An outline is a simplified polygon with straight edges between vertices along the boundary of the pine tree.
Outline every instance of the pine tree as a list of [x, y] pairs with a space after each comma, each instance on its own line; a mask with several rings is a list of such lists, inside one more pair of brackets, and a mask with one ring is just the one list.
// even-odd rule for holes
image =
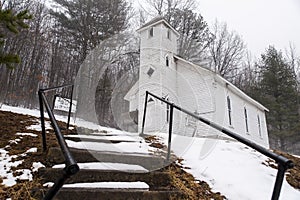
[[285, 137], [295, 134], [297, 127], [299, 123], [298, 102], [297, 83], [296, 76], [293, 69], [289, 66], [287, 61], [283, 58], [282, 53], [278, 51], [272, 46], [267, 49], [266, 53], [262, 55], [260, 64], [261, 74], [260, 80], [258, 84], [260, 95], [259, 99], [264, 105], [269, 108], [270, 112], [267, 114], [267, 118], [269, 126], [269, 130], [270, 134], [274, 136], [279, 137], [282, 148], [284, 149], [283, 141]]
[[0, 64], [4, 64], [9, 68], [13, 68], [13, 64], [16, 64], [21, 62], [21, 60], [19, 56], [15, 54], [11, 53], [8, 53], [4, 52], [5, 40], [12, 34], [17, 34], [19, 33], [21, 29], [25, 29], [30, 27], [24, 22], [27, 20], [32, 18], [32, 17], [27, 10], [22, 11], [18, 13], [14, 13], [11, 9], [3, 9], [1, 5], [0, 8]]

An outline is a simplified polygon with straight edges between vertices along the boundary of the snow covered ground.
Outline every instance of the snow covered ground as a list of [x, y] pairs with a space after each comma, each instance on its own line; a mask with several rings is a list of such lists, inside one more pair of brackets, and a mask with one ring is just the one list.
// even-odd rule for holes
[[[268, 158], [247, 147], [239, 143], [233, 141], [229, 141], [203, 138], [191, 138], [175, 135], [172, 149], [176, 155], [184, 159], [182, 163], [188, 172], [194, 175], [196, 179], [206, 181], [212, 188], [215, 192], [220, 192], [229, 199], [234, 200], [260, 200], [271, 199], [271, 196], [275, 181], [277, 170], [263, 164]], [[92, 129], [107, 131], [109, 135], [113, 135], [113, 140], [119, 140], [123, 139], [128, 140], [128, 143], [122, 143], [118, 145], [113, 144], [115, 150], [127, 153], [147, 153], [152, 149], [140, 138], [136, 135], [131, 137], [125, 132], [103, 127], [90, 123], [82, 121], [81, 124]], [[280, 198], [282, 200], [300, 200], [300, 191], [293, 188], [284, 180]], [[20, 108], [11, 107], [3, 105], [1, 110], [10, 111], [23, 114], [27, 114], [39, 117], [39, 111]], [[12, 158], [8, 156], [6, 150], [0, 149], [1, 156], [0, 159], [0, 168], [3, 169], [4, 162], [7, 167], [19, 164], [10, 162]], [[80, 148], [99, 149], [96, 143], [89, 143], [68, 141], [68, 145]], [[108, 166], [112, 167], [111, 163], [106, 163], [99, 164], [91, 163], [89, 164], [80, 164], [81, 167], [93, 169], [97, 168], [104, 169]], [[114, 168], [144, 170], [139, 166], [132, 166], [120, 164], [115, 164]], [[105, 187], [123, 187], [121, 183], [100, 183]], [[134, 183], [129, 187], [148, 188], [144, 183]], [[154, 133], [161, 138], [162, 142], [166, 143], [167, 134], [161, 133]], [[0, 170], [0, 175], [8, 177], [8, 181], [11, 178], [12, 174], [5, 174], [7, 170]], [[66, 117], [59, 116], [57, 119], [66, 121]], [[100, 137], [95, 133], [90, 138], [94, 139]], [[34, 169], [41, 166], [36, 162]], [[108, 146], [104, 149], [102, 146], [100, 150], [107, 150]], [[29, 180], [30, 178], [30, 173], [27, 173]], [[59, 168], [64, 166], [54, 166]], [[90, 136], [84, 136], [85, 139]], [[4, 182], [4, 184], [9, 185], [8, 183]], [[78, 187], [84, 186], [79, 184]]]

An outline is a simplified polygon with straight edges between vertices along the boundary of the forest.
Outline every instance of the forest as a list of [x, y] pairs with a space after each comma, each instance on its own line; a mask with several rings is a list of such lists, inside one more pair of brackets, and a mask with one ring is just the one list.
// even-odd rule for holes
[[[0, 104], [33, 108], [38, 108], [38, 102], [37, 93], [39, 89], [66, 84], [74, 83], [81, 66], [85, 64], [87, 59], [91, 57], [90, 53], [96, 49], [101, 52], [104, 67], [99, 71], [93, 69], [87, 70], [88, 75], [101, 73], [101, 78], [88, 83], [95, 89], [95, 104], [97, 112], [97, 117], [101, 125], [117, 127], [113, 115], [111, 100], [116, 97], [114, 93], [121, 80], [126, 81], [129, 89], [137, 79], [139, 64], [139, 38], [135, 31], [138, 27], [157, 15], [163, 16], [180, 34], [179, 41], [178, 54], [185, 59], [218, 73], [267, 107], [270, 111], [267, 116], [271, 147], [291, 152], [295, 149], [300, 149], [299, 96], [299, 82], [300, 58], [293, 43], [287, 44], [287, 48], [283, 50], [277, 49], [273, 46], [266, 47], [265, 52], [261, 52], [260, 58], [254, 58], [249, 52], [245, 43], [239, 33], [230, 30], [226, 23], [217, 21], [210, 27], [201, 14], [196, 12], [196, 0], [145, 0], [146, 4], [136, 9], [127, 0], [53, 0], [54, 4], [50, 4], [36, 0], [0, 0]], [[120, 109], [124, 109], [123, 103], [119, 103]]]

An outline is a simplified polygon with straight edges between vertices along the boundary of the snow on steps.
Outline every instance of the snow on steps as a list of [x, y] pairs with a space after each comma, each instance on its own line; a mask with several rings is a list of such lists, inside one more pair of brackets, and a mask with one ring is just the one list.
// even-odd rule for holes
[[[150, 188], [150, 190], [157, 189], [162, 189], [166, 187], [171, 183], [171, 179], [168, 173], [164, 172], [155, 172], [140, 173], [120, 171], [115, 170], [95, 169], [81, 169], [78, 173], [66, 181], [67, 184], [72, 184], [80, 182], [83, 180], [87, 183], [100, 182], [138, 182], [143, 182], [147, 184]], [[55, 182], [58, 178], [62, 176], [63, 171], [58, 168], [45, 168], [39, 170], [38, 175], [42, 178], [44, 182]]]
[[[54, 199], [92, 200], [97, 199], [138, 199], [153, 200], [176, 199], [181, 199], [185, 196], [182, 192], [168, 188], [173, 184], [170, 176], [167, 172], [153, 171], [162, 167], [165, 163], [165, 157], [153, 155], [146, 146], [145, 142], [140, 142], [138, 138], [123, 136], [108, 136], [83, 135], [79, 136], [66, 136], [68, 145], [72, 147], [70, 149], [81, 170], [78, 173], [67, 180], [64, 186]], [[56, 165], [51, 168], [46, 168], [38, 170], [38, 176], [42, 179], [44, 183], [52, 183], [62, 176], [64, 165], [64, 160], [60, 148], [50, 148], [48, 151], [48, 157], [50, 162]], [[45, 194], [50, 188], [45, 188], [39, 194]], [[85, 146], [91, 147], [95, 150], [87, 150]], [[140, 149], [139, 145], [144, 145]], [[128, 148], [124, 149], [123, 145]]]
[[[154, 170], [159, 168], [164, 165], [165, 160], [164, 158], [151, 155], [134, 153], [130, 154], [129, 153], [109, 152], [103, 152], [80, 149], [70, 148], [71, 152], [75, 159], [78, 163], [93, 162], [97, 162], [101, 161], [102, 162], [119, 163], [139, 165], [149, 170]], [[50, 148], [48, 152], [48, 157], [51, 163], [60, 164], [64, 163], [64, 159], [60, 149], [58, 148]]]

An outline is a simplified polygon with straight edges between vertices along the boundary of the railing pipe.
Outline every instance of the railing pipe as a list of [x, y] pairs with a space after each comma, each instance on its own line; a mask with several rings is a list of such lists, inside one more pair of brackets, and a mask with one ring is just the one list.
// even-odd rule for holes
[[142, 128], [140, 136], [141, 134], [141, 136], [144, 135], [144, 130], [146, 117], [147, 105], [149, 92], [147, 90], [146, 93], [144, 105], [144, 111], [143, 115]]
[[63, 176], [60, 178], [58, 180], [49, 190], [45, 196], [43, 200], [52, 200], [56, 195], [62, 187], [63, 186], [65, 182], [70, 176], [68, 175], [64, 172]]
[[280, 163], [278, 163], [278, 169], [275, 183], [272, 196], [271, 200], [278, 200], [279, 198], [282, 185], [284, 179], [285, 171], [287, 170], [284, 165], [283, 165]]
[[73, 84], [67, 84], [63, 85], [54, 87], [47, 88], [45, 89], [41, 88], [43, 89], [40, 89], [40, 91], [45, 92], [47, 92], [59, 89], [61, 88], [73, 86]]
[[[71, 108], [72, 104], [72, 101], [73, 85], [70, 84], [66, 85], [45, 89], [39, 89], [38, 93], [40, 105], [41, 123], [42, 128], [43, 146], [43, 150], [45, 151], [47, 150], [46, 135], [45, 127], [44, 110], [44, 106], [46, 109], [55, 133], [58, 142], [65, 160], [65, 166], [63, 176], [56, 181], [56, 182], [50, 189], [47, 193], [44, 198], [44, 200], [50, 200], [54, 198], [65, 182], [69, 177], [75, 174], [79, 171], [79, 166], [78, 166], [69, 149], [62, 134], [49, 103], [46, 98], [45, 93], [46, 92], [58, 89], [60, 88], [72, 86], [71, 97], [71, 101], [70, 105]], [[69, 111], [68, 122], [69, 124], [70, 119], [70, 115], [71, 109]], [[54, 106], [55, 98], [53, 102], [53, 108]]]
[[55, 94], [53, 98], [52, 107], [52, 111], [53, 111], [55, 107], [55, 104], [56, 98], [60, 95], [56, 94]]
[[174, 107], [172, 103], [170, 106], [169, 122], [169, 131], [168, 142], [168, 146], [167, 161], [169, 161], [170, 160], [171, 148], [172, 135], [173, 119], [173, 111]]
[[69, 149], [61, 132], [54, 115], [51, 110], [49, 103], [48, 103], [44, 94], [45, 93], [41, 93], [42, 98], [44, 102], [45, 107], [47, 111], [51, 122], [55, 131], [56, 136], [59, 144], [62, 150], [63, 155], [64, 155], [66, 162], [66, 166], [69, 167], [74, 166], [72, 165], [77, 165], [76, 162], [72, 156]]
[[[272, 200], [278, 200], [280, 193], [285, 173], [286, 170], [294, 167], [294, 165], [292, 161], [265, 148], [229, 130], [209, 120], [195, 114], [168, 101], [151, 93], [147, 91], [145, 96], [150, 95], [159, 100], [171, 106], [171, 111], [173, 116], [173, 108], [174, 108], [186, 114], [191, 116], [208, 125], [235, 139], [240, 142], [254, 149], [264, 155], [274, 160], [278, 163], [278, 170], [273, 192], [272, 196]], [[168, 154], [168, 160], [170, 156], [169, 153], [170, 153], [171, 141], [170, 137], [172, 133], [172, 127], [170, 128], [169, 126]], [[144, 110], [146, 110], [147, 103], [145, 101], [145, 106]], [[145, 119], [143, 121], [143, 126], [145, 125], [144, 123]], [[145, 118], [145, 112], [143, 117]], [[172, 126], [172, 123], [170, 123], [170, 126]]]
[[67, 126], [67, 130], [68, 130], [70, 125], [70, 121], [72, 109], [73, 99], [73, 95], [74, 85], [72, 85], [71, 88], [70, 103], [68, 117]]
[[41, 121], [42, 135], [42, 143], [43, 151], [46, 152], [47, 148], [46, 133], [45, 126], [44, 111], [44, 107], [42, 95], [43, 92], [39, 90], [38, 93], [39, 98], [40, 110]]

